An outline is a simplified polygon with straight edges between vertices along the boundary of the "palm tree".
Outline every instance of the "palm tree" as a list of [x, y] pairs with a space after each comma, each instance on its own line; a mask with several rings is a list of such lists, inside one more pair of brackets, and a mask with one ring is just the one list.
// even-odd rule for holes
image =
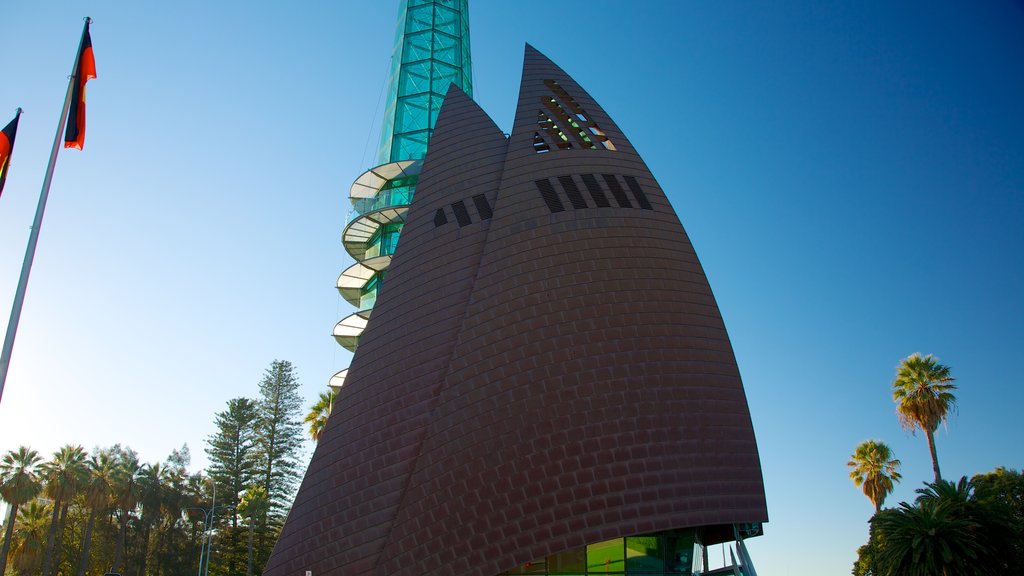
[[14, 541], [11, 557], [16, 573], [22, 576], [38, 574], [43, 553], [47, 530], [49, 510], [37, 501], [33, 501], [26, 507], [21, 515], [21, 520], [15, 532]]
[[38, 452], [21, 445], [17, 451], [9, 451], [0, 462], [0, 497], [9, 504], [9, 513], [2, 548], [0, 552], [0, 574], [4, 574], [8, 555], [10, 550], [11, 540], [19, 506], [33, 499], [39, 494], [41, 487], [37, 472], [37, 466], [41, 459]]
[[254, 526], [257, 521], [261, 522], [269, 510], [269, 499], [266, 491], [264, 487], [260, 485], [255, 485], [246, 490], [241, 499], [238, 510], [242, 516], [248, 518], [248, 559], [247, 576], [252, 576], [253, 572], [253, 544]]
[[893, 385], [893, 398], [897, 405], [897, 415], [902, 426], [909, 431], [920, 429], [925, 432], [931, 455], [936, 484], [941, 479], [934, 438], [934, 433], [940, 423], [946, 422], [950, 410], [955, 410], [956, 398], [952, 391], [957, 389], [953, 382], [949, 367], [939, 364], [932, 355], [922, 357], [919, 353], [915, 353], [901, 361]]
[[88, 472], [85, 465], [86, 453], [81, 446], [67, 445], [55, 452], [52, 459], [41, 466], [42, 476], [45, 483], [45, 493], [53, 502], [52, 515], [46, 540], [46, 546], [42, 562], [42, 576], [51, 576], [51, 566], [55, 566], [54, 554], [59, 548], [58, 543], [61, 539], [62, 517], [66, 515], [68, 505], [73, 497], [85, 482]]
[[950, 507], [931, 503], [914, 506], [902, 501], [897, 509], [884, 511], [876, 515], [870, 522], [884, 544], [878, 552], [875, 560], [882, 574], [906, 576], [962, 576], [987, 574], [985, 560], [991, 555], [984, 541], [978, 538], [978, 524], [972, 520], [958, 516]]
[[93, 528], [97, 516], [109, 508], [111, 494], [116, 483], [116, 472], [117, 460], [114, 452], [109, 450], [102, 450], [89, 458], [86, 463], [89, 470], [89, 475], [86, 486], [84, 487], [86, 503], [90, 509], [83, 538], [82, 551], [77, 576], [85, 576], [88, 566]]
[[876, 513], [880, 511], [886, 497], [893, 491], [894, 483], [902, 480], [898, 470], [901, 464], [899, 460], [894, 458], [891, 450], [884, 442], [869, 440], [859, 444], [847, 465], [851, 467], [850, 477], [858, 488], [862, 488], [864, 493], [874, 505]]
[[119, 518], [119, 530], [111, 572], [120, 573], [121, 571], [126, 539], [127, 527], [132, 511], [138, 506], [139, 480], [144, 474], [144, 464], [140, 462], [135, 451], [128, 448], [119, 451], [114, 477], [113, 495]]
[[328, 418], [331, 414], [336, 393], [332, 388], [327, 391], [320, 393], [317, 402], [311, 407], [307, 416], [305, 418], [303, 422], [309, 425], [309, 434], [314, 441], [318, 442], [327, 422]]
[[143, 530], [139, 574], [145, 574], [148, 561], [151, 529], [160, 519], [164, 504], [165, 495], [163, 481], [167, 471], [158, 463], [145, 465], [143, 473], [139, 480], [139, 502], [142, 508], [141, 518]]

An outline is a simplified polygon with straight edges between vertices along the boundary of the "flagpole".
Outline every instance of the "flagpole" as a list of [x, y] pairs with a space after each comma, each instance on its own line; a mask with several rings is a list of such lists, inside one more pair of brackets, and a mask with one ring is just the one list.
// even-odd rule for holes
[[[13, 348], [35, 252], [54, 170], [61, 142], [61, 138], [68, 116], [74, 87], [79, 71], [79, 62], [85, 37], [84, 30], [73, 66], [64, 103], [62, 110], [35, 214], [11, 313], [0, 358], [0, 401], [1, 401], [12, 354]], [[91, 18], [85, 17], [85, 27], [89, 25]]]

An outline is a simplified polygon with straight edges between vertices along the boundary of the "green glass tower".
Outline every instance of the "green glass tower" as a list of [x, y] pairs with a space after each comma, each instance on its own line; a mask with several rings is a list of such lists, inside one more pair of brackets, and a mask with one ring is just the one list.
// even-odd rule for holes
[[[452, 83], [472, 96], [472, 88], [468, 12], [468, 0], [401, 0], [398, 24], [388, 83], [388, 94], [376, 165], [365, 172], [352, 184], [350, 195], [353, 209], [342, 237], [344, 248], [357, 262], [342, 273], [336, 286], [343, 297], [357, 308], [356, 312], [343, 319], [334, 327], [334, 338], [346, 349], [354, 351], [369, 319], [378, 291], [383, 283], [412, 199], [427, 146], [446, 92]], [[331, 385], [340, 385], [344, 378], [344, 370], [332, 378]]]

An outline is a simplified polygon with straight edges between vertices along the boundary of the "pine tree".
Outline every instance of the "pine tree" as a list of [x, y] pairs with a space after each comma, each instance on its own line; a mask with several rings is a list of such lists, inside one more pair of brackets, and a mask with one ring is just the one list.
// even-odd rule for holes
[[238, 516], [235, 512], [243, 492], [260, 480], [260, 465], [257, 441], [257, 425], [259, 414], [256, 402], [247, 398], [236, 398], [229, 401], [227, 409], [216, 415], [217, 432], [208, 438], [206, 452], [210, 460], [208, 472], [217, 484], [218, 502], [224, 504], [231, 511], [221, 509], [221, 504], [217, 506], [219, 510], [216, 517], [220, 522], [228, 521], [229, 525], [220, 538], [217, 560], [219, 565], [213, 571], [219, 573], [223, 566], [225, 573], [233, 574], [241, 570], [240, 562], [244, 560], [244, 531], [238, 527]]
[[268, 495], [271, 514], [280, 515], [289, 507], [299, 474], [297, 470], [303, 439], [301, 422], [302, 400], [298, 393], [299, 384], [291, 362], [275, 360], [265, 372], [260, 385], [259, 415], [258, 426], [262, 481]]
[[261, 481], [266, 490], [269, 504], [268, 524], [259, 536], [257, 563], [261, 571], [274, 543], [278, 531], [294, 496], [294, 490], [299, 477], [298, 465], [303, 441], [302, 418], [302, 399], [298, 393], [299, 383], [291, 362], [275, 360], [265, 372], [260, 384], [259, 416], [257, 426]]

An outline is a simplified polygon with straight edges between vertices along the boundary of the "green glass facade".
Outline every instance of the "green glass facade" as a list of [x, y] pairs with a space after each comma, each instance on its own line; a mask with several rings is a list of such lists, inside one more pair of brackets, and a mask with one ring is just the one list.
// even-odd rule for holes
[[472, 87], [468, 11], [468, 0], [405, 0], [402, 5], [390, 72], [387, 104], [378, 155], [378, 164], [410, 159], [422, 159], [426, 153], [428, 141], [446, 92], [452, 82], [472, 97]]
[[[417, 162], [425, 157], [429, 140], [446, 92], [453, 83], [472, 97], [472, 84], [468, 13], [468, 0], [401, 0], [398, 25], [388, 82], [388, 92], [376, 167], [370, 170], [380, 177], [368, 179], [374, 183], [369, 188], [365, 183], [353, 187], [352, 208], [343, 237], [346, 250], [359, 262], [394, 253], [407, 209], [412, 200], [419, 174]], [[351, 290], [343, 290], [341, 278], [338, 287], [365, 319], [376, 300], [376, 295], [383, 282], [384, 270], [380, 269], [363, 286], [356, 301]], [[358, 338], [342, 328], [345, 319], [335, 328], [335, 337], [342, 346], [354, 351]]]
[[701, 546], [697, 538], [697, 529], [687, 529], [630, 537], [607, 540], [528, 562], [500, 576], [529, 575], [586, 576], [597, 574], [681, 576], [689, 576], [702, 571]]

